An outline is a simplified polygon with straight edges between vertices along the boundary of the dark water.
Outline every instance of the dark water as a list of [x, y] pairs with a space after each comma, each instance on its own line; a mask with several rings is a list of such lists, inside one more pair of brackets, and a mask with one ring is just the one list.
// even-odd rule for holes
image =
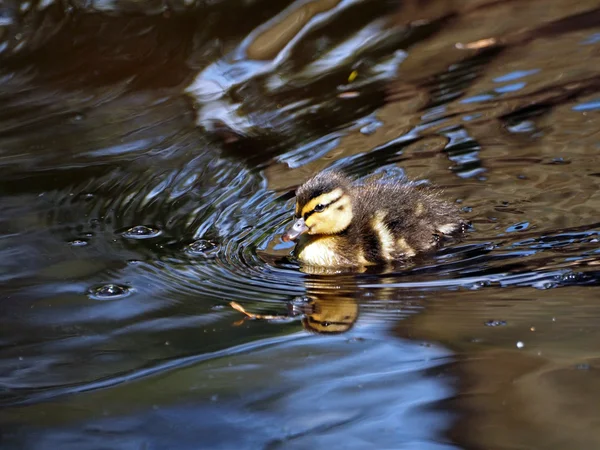
[[[437, 449], [598, 448], [600, 273], [600, 8], [593, 1], [379, 1], [222, 1], [206, 2], [18, 2], [0, 3], [0, 406], [0, 442], [3, 449], [73, 449], [334, 448]], [[472, 232], [434, 255], [388, 272], [320, 274], [300, 270], [279, 238], [292, 213], [293, 189], [311, 174], [334, 165], [357, 175], [406, 176], [439, 186], [473, 224]], [[251, 320], [229, 306], [233, 300], [252, 313], [274, 316], [273, 320]]]

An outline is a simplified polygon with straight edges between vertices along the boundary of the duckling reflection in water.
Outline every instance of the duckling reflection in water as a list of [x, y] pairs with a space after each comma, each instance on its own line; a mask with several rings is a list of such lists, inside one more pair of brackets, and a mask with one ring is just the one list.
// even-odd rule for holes
[[260, 320], [288, 320], [302, 315], [302, 325], [306, 331], [322, 334], [340, 334], [349, 331], [355, 323], [359, 314], [359, 308], [358, 304], [354, 299], [345, 297], [341, 298], [335, 297], [330, 299], [328, 295], [327, 298], [311, 297], [305, 297], [306, 300], [300, 302], [296, 301], [288, 303], [288, 314], [276, 315], [266, 315], [249, 313], [242, 306], [235, 302], [230, 302], [230, 306], [245, 315], [247, 319]]
[[329, 268], [342, 267], [362, 267], [384, 263], [401, 262], [439, 246], [442, 237], [464, 232], [466, 225], [452, 205], [440, 199], [435, 190], [418, 186], [405, 180], [383, 182], [376, 179], [358, 183], [338, 171], [328, 170], [318, 174], [299, 187], [296, 192], [295, 222], [282, 236], [283, 241], [298, 241], [294, 251], [295, 256], [306, 265]]

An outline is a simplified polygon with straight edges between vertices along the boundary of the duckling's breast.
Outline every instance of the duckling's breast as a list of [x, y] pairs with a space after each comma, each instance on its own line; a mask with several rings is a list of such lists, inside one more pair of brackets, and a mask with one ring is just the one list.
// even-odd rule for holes
[[323, 266], [337, 266], [350, 265], [350, 262], [342, 255], [338, 251], [339, 245], [338, 238], [334, 236], [325, 236], [315, 237], [303, 235], [299, 241], [294, 252], [297, 258], [304, 263], [312, 265]]

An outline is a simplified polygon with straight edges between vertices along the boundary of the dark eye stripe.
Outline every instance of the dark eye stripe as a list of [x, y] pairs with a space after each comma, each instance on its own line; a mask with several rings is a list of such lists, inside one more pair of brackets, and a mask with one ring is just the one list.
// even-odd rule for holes
[[[339, 201], [343, 196], [341, 196], [339, 197], [327, 204], [322, 205], [325, 206], [321, 212], [331, 205]], [[308, 218], [309, 217], [316, 212], [318, 212], [313, 209], [313, 210], [309, 212], [304, 214], [304, 220], [307, 220]]]

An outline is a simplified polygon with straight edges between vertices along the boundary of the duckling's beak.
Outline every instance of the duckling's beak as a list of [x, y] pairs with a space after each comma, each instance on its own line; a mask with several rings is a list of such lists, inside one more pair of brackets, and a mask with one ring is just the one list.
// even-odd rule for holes
[[286, 231], [282, 236], [282, 240], [285, 242], [289, 242], [295, 240], [302, 234], [308, 231], [309, 229], [305, 222], [303, 218], [300, 218], [288, 229]]

